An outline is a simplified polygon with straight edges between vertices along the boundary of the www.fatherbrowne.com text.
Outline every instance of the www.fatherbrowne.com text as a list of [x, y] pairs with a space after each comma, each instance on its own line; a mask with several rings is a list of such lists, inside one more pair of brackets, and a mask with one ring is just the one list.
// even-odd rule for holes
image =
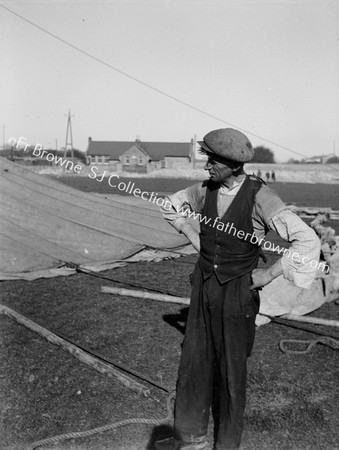
[[[199, 220], [199, 223], [203, 223], [216, 229], [219, 231], [231, 234], [239, 239], [247, 241], [255, 245], [261, 246], [266, 250], [278, 253], [290, 257], [293, 261], [302, 263], [303, 264], [309, 264], [310, 267], [319, 269], [327, 273], [329, 272], [329, 266], [324, 262], [320, 262], [317, 260], [308, 258], [307, 256], [300, 258], [299, 252], [292, 252], [287, 248], [279, 246], [264, 238], [259, 239], [255, 234], [255, 232], [249, 233], [242, 230], [237, 230], [233, 223], [226, 223], [220, 220], [222, 218], [217, 217], [213, 220], [207, 216], [203, 216], [199, 213], [192, 211], [186, 206], [178, 206], [175, 208], [177, 212], [188, 218], [195, 220]], [[168, 209], [167, 204], [164, 208]]]

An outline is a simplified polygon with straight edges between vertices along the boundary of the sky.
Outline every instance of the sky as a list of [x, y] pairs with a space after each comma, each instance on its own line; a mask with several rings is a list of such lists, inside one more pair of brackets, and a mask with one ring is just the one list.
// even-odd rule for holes
[[263, 145], [273, 150], [277, 162], [339, 152], [339, 1], [303, 0], [278, 1], [228, 0], [156, 0], [66, 1], [62, 0], [26, 1], [0, 1], [0, 79], [1, 83], [0, 124], [2, 128], [1, 146], [11, 137], [23, 137], [31, 144], [39, 143], [47, 148], [64, 147], [66, 140], [67, 113], [72, 112], [73, 147], [86, 151], [89, 136], [94, 140], [120, 140], [133, 141], [137, 136], [143, 141], [189, 142], [195, 135], [199, 141], [212, 129], [232, 127], [244, 131], [254, 146]]

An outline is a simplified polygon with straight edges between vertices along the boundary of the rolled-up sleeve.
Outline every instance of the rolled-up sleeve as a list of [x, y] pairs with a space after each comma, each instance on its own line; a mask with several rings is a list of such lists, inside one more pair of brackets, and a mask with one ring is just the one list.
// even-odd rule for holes
[[201, 213], [203, 208], [206, 189], [203, 187], [202, 182], [194, 185], [166, 197], [162, 207], [160, 207], [161, 212], [166, 221], [178, 231], [180, 232], [187, 222], [190, 213]]
[[274, 231], [280, 236], [292, 244], [289, 249], [284, 249], [282, 259], [283, 274], [284, 278], [290, 281], [296, 286], [304, 288], [309, 288], [314, 280], [316, 274], [319, 261], [320, 249], [320, 241], [316, 234], [303, 220], [290, 210], [286, 209], [273, 216], [268, 225], [270, 229]]

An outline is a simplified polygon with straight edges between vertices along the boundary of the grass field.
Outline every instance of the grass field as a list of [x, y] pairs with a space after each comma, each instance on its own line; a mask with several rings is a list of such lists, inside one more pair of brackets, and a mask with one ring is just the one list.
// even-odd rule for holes
[[[284, 202], [296, 204], [298, 206], [321, 207], [330, 207], [334, 210], [339, 210], [339, 186], [335, 184], [330, 185], [321, 183], [317, 184], [303, 183], [295, 183], [291, 182], [287, 183], [276, 182], [267, 184], [277, 192]], [[118, 180], [114, 179], [111, 184], [116, 184], [121, 181], [127, 184], [129, 181], [142, 191], [153, 192], [159, 194], [173, 193], [178, 190], [183, 189], [198, 182], [197, 180], [186, 179], [182, 178], [175, 179], [165, 178], [134, 178], [121, 176]], [[83, 191], [88, 192], [112, 195], [130, 195], [123, 191], [119, 191], [118, 187], [112, 188], [108, 183], [107, 178], [100, 182], [91, 179], [87, 177], [66, 176], [56, 178], [67, 185]], [[329, 221], [328, 225], [336, 229], [337, 234], [339, 234], [338, 221]]]
[[[99, 291], [103, 285], [118, 286], [125, 282], [167, 291], [180, 296], [189, 296], [190, 287], [188, 280], [197, 258], [193, 255], [175, 260], [152, 263], [137, 263], [101, 274], [116, 280], [109, 281], [82, 274], [52, 279], [2, 282], [1, 302], [40, 324], [80, 345], [144, 374], [171, 389], [175, 388], [177, 370], [187, 312], [182, 306], [103, 294]], [[1, 365], [0, 369], [2, 416], [0, 449], [25, 450], [31, 442], [64, 433], [89, 429], [133, 417], [166, 417], [166, 395], [155, 388], [151, 389], [152, 398], [144, 398], [104, 375], [99, 374], [60, 349], [4, 316], [0, 316], [1, 336]], [[258, 329], [252, 356], [249, 360], [248, 395], [242, 450], [339, 450], [338, 423], [338, 352], [319, 343], [308, 355], [282, 354], [277, 346], [280, 339], [315, 339], [315, 334], [271, 323]], [[154, 439], [167, 436], [171, 430], [166, 426], [130, 425], [116, 430], [84, 438], [65, 441], [44, 449], [125, 450], [151, 449]], [[334, 209], [339, 209], [337, 190], [331, 186], [276, 183], [275, 188], [285, 201], [310, 206], [330, 206]], [[172, 192], [194, 182], [185, 180], [171, 181], [138, 179], [137, 186], [144, 190], [159, 192]], [[79, 177], [66, 177], [62, 181], [89, 192], [113, 193], [107, 184], [88, 180], [86, 185]], [[332, 302], [325, 305], [311, 315], [339, 320], [339, 306]], [[339, 333], [331, 329], [330, 334], [338, 339]], [[329, 331], [324, 327], [315, 327], [319, 331]], [[270, 255], [269, 264], [275, 260], [275, 255]], [[212, 426], [209, 436], [212, 443]]]
[[[266, 180], [266, 172], [270, 172], [274, 171], [278, 182], [310, 183], [339, 184], [339, 164], [265, 164], [249, 163], [244, 165], [246, 173], [253, 173], [257, 174], [260, 169], [262, 178]], [[169, 169], [161, 169], [145, 173], [131, 173], [130, 177], [152, 179], [152, 178], [173, 179], [188, 179], [197, 180], [206, 177], [206, 171], [203, 170], [204, 163], [199, 163], [199, 168], [193, 169], [189, 166]], [[50, 175], [64, 176], [65, 172], [62, 167], [46, 166], [32, 166], [31, 169], [40, 173]], [[83, 166], [80, 174], [75, 175], [78, 177], [88, 177], [89, 174], [93, 175], [89, 166]], [[105, 170], [109, 170], [108, 166], [97, 165], [95, 169], [95, 174], [102, 174]], [[74, 175], [74, 172], [68, 171], [70, 176]], [[124, 173], [120, 171], [119, 176], [123, 177]]]

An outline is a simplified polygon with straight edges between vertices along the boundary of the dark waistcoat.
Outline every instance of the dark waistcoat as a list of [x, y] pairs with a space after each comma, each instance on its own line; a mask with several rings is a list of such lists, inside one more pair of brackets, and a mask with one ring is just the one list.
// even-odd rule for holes
[[[246, 175], [246, 179], [222, 218], [218, 220], [217, 201], [220, 185], [210, 180], [207, 183], [206, 197], [204, 208], [202, 212], [202, 218], [211, 219], [207, 224], [203, 219], [201, 223], [200, 242], [200, 253], [199, 264], [205, 280], [215, 271], [217, 277], [220, 283], [224, 283], [250, 272], [257, 266], [260, 251], [260, 247], [250, 242], [250, 236], [253, 232], [252, 212], [256, 194], [261, 187], [262, 183], [255, 177]], [[246, 240], [243, 238], [248, 234]]]

